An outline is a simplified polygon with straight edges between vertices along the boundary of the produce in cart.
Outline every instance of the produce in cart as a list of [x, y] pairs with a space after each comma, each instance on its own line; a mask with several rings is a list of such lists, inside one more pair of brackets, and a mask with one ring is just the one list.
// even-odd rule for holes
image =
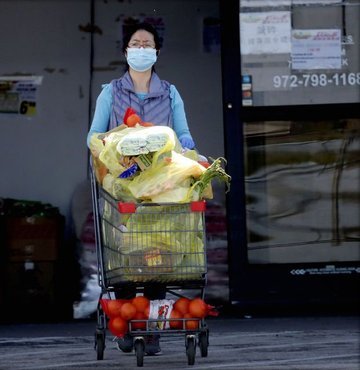
[[[129, 126], [125, 125], [104, 134], [94, 134], [91, 139], [90, 146], [93, 157], [93, 165], [98, 174], [97, 181], [110, 196], [104, 203], [102, 212], [103, 220], [102, 225], [105, 244], [104, 258], [107, 271], [116, 280], [139, 282], [189, 280], [201, 278], [205, 271], [204, 248], [204, 226], [203, 213], [188, 211], [187, 203], [213, 197], [211, 184], [214, 179], [222, 181], [229, 187], [230, 177], [223, 168], [226, 160], [219, 158], [204, 166], [204, 158], [194, 150], [184, 151], [172, 129], [165, 126], [142, 126], [140, 118], [135, 117], [139, 122]], [[119, 212], [117, 202], [113, 200], [137, 203], [136, 212]], [[184, 204], [184, 208], [173, 210], [167, 203]], [[124, 123], [136, 113], [130, 112], [129, 116], [124, 116]], [[152, 207], [142, 206], [150, 203], [157, 203]]]
[[[202, 298], [198, 297], [191, 299], [185, 297], [181, 297], [176, 300], [171, 299], [153, 300], [149, 300], [143, 296], [138, 296], [130, 300], [120, 299], [101, 299], [100, 302], [102, 308], [108, 318], [108, 326], [113, 335], [121, 337], [129, 331], [144, 330], [156, 331], [161, 330], [177, 330], [198, 329], [201, 320], [208, 316], [217, 316], [218, 313], [214, 306], [207, 304]], [[112, 307], [116, 307], [115, 312]]]
[[156, 203], [169, 202], [183, 203], [195, 200], [212, 199], [211, 181], [216, 178], [229, 186], [230, 178], [221, 166], [226, 162], [223, 158], [214, 159], [210, 165], [194, 150], [187, 151], [183, 150], [173, 130], [165, 126], [151, 126], [145, 127], [138, 124], [132, 127], [126, 127], [104, 134], [94, 134], [91, 139], [90, 146], [98, 182], [108, 192], [117, 199], [128, 199], [132, 197], [137, 202], [152, 202]]

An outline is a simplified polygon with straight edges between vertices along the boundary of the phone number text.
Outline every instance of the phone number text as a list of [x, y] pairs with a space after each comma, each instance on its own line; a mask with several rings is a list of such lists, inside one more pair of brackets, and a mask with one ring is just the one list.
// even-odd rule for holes
[[274, 88], [286, 88], [309, 87], [315, 87], [338, 86], [351, 86], [360, 85], [360, 72], [355, 73], [335, 73], [331, 75], [324, 74], [313, 74], [291, 75], [275, 75], [273, 78], [273, 84]]

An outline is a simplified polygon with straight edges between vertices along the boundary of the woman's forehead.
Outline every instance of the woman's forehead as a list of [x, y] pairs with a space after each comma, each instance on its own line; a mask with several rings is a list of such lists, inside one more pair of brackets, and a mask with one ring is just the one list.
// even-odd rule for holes
[[132, 35], [131, 40], [135, 39], [144, 40], [154, 40], [154, 36], [149, 32], [145, 30], [138, 30]]

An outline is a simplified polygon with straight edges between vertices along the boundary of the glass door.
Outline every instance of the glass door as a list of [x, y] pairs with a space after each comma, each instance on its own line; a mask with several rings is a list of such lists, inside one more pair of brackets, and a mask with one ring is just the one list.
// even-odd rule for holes
[[317, 121], [268, 121], [244, 123], [244, 146], [246, 171], [245, 175], [247, 220], [247, 242], [248, 260], [249, 264], [308, 263], [320, 262], [327, 263], [360, 260], [360, 135], [360, 119], [340, 119]]
[[360, 0], [235, 0], [222, 5], [223, 33], [222, 41], [223, 55], [223, 88], [226, 148], [229, 173], [233, 176], [232, 187], [227, 200], [231, 300], [235, 302], [258, 302], [302, 300], [332, 301], [336, 296], [346, 300], [355, 300], [355, 288], [360, 276], [360, 27]]

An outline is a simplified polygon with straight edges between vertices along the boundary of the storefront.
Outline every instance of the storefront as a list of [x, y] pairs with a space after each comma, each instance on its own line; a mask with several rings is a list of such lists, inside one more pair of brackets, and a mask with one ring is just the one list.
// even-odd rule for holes
[[229, 172], [232, 176], [232, 189], [227, 198], [230, 286], [230, 300], [243, 306], [279, 303], [300, 305], [309, 303], [346, 305], [357, 301], [356, 287], [360, 279], [360, 36], [360, 0], [233, 0], [220, 2], [223, 31], [222, 43], [225, 149]]

